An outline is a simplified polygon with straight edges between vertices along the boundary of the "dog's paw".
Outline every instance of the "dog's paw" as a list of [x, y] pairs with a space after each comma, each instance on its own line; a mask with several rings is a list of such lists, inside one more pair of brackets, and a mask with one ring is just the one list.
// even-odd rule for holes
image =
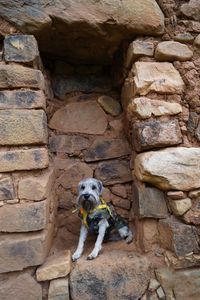
[[91, 260], [95, 259], [98, 255], [98, 253], [94, 252], [93, 252], [90, 254], [89, 255], [87, 258], [87, 260]]
[[133, 234], [130, 230], [129, 233], [127, 237], [125, 239], [126, 243], [129, 244], [133, 241]]
[[73, 262], [79, 259], [81, 255], [82, 254], [78, 253], [75, 252], [72, 256], [72, 260]]

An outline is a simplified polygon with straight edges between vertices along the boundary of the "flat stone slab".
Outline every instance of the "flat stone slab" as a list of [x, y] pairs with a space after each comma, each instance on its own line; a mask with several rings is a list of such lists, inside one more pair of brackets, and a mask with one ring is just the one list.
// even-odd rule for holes
[[55, 129], [65, 133], [74, 132], [74, 133], [97, 134], [103, 134], [107, 127], [107, 120], [106, 115], [99, 105], [94, 101], [87, 101], [80, 103], [72, 103], [68, 104], [64, 107], [56, 111], [49, 123], [49, 127], [52, 129]]
[[166, 41], [158, 44], [155, 51], [155, 56], [156, 60], [161, 61], [186, 61], [191, 59], [193, 55], [193, 53], [188, 46], [178, 42], [172, 41]]
[[49, 140], [49, 147], [51, 152], [63, 153], [74, 154], [78, 154], [83, 150], [89, 147], [89, 146], [91, 142], [85, 137], [74, 135], [55, 135], [57, 136], [50, 137]]
[[55, 279], [50, 281], [48, 296], [48, 300], [68, 300], [70, 299], [69, 290], [69, 282], [68, 278], [58, 278], [60, 279]]
[[0, 109], [22, 109], [41, 108], [46, 109], [46, 99], [44, 94], [43, 91], [36, 91], [30, 90], [26, 89], [28, 90], [20, 90], [4, 91], [0, 91]]
[[182, 112], [182, 107], [180, 104], [176, 103], [172, 103], [160, 100], [155, 100], [145, 97], [141, 97], [133, 99], [132, 99], [130, 103], [127, 108], [127, 112], [128, 118], [131, 122], [134, 118], [142, 119], [146, 119], [152, 116], [153, 116], [157, 117], [167, 115], [174, 115], [178, 114]]
[[25, 67], [18, 65], [0, 65], [0, 88], [2, 89], [17, 88], [34, 88], [43, 90], [45, 85], [44, 84], [44, 79], [43, 75], [41, 71]]
[[154, 53], [154, 46], [153, 42], [149, 41], [141, 40], [135, 40], [130, 44], [128, 48], [126, 57], [125, 62], [125, 66], [126, 68], [130, 68], [132, 64], [138, 57], [145, 56], [152, 57]]
[[37, 269], [36, 274], [37, 281], [45, 281], [67, 276], [70, 273], [71, 269], [72, 260], [71, 259], [71, 252], [68, 250], [61, 252], [48, 257], [44, 264]]
[[194, 189], [200, 187], [200, 178], [199, 174], [200, 166], [200, 148], [191, 148], [179, 147], [177, 148], [169, 148], [164, 150], [154, 151], [148, 152], [137, 155], [135, 162], [135, 174], [139, 180], [150, 183], [156, 186], [161, 189], [166, 190], [179, 190], [186, 191]]
[[7, 145], [33, 145], [46, 144], [48, 139], [47, 122], [47, 118], [45, 112], [42, 110], [13, 110], [0, 110], [0, 145], [6, 146]]
[[134, 80], [134, 84], [135, 94], [146, 95], [150, 92], [157, 92], [163, 94], [163, 93], [170, 94], [181, 94], [184, 89], [184, 83], [178, 71], [174, 67], [172, 63], [164, 62], [136, 62], [133, 66], [133, 71], [135, 75]]
[[48, 167], [49, 161], [48, 152], [46, 148], [33, 148], [35, 149], [20, 150], [0, 151], [0, 172], [10, 172], [15, 171], [26, 170], [43, 169]]
[[84, 259], [78, 260], [74, 268], [70, 274], [70, 292], [73, 300], [89, 300], [94, 299], [98, 300], [107, 299], [114, 299], [118, 300], [127, 299], [140, 299], [147, 287], [150, 277], [150, 264], [144, 256], [127, 251], [118, 250], [106, 252], [93, 261], [88, 261]]

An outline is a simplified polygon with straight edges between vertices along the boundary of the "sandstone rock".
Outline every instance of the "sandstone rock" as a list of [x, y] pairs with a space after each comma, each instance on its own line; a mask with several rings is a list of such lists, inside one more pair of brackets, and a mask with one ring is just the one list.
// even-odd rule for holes
[[14, 271], [18, 271], [28, 267], [33, 266], [39, 265], [43, 263], [47, 255], [52, 243], [53, 233], [53, 227], [52, 225], [45, 230], [35, 233], [25, 233], [5, 234], [1, 237], [0, 246], [0, 273], [4, 273]]
[[170, 201], [170, 208], [171, 208], [173, 213], [178, 216], [182, 216], [184, 214], [192, 207], [192, 203], [190, 198], [186, 198], [184, 199], [178, 200], [174, 200]]
[[200, 47], [200, 34], [195, 38], [194, 43], [197, 47]]
[[195, 254], [192, 252], [186, 256], [183, 257], [183, 256], [178, 257], [173, 253], [170, 251], [165, 251], [165, 252], [164, 256], [168, 266], [176, 270], [181, 269], [195, 267], [199, 267], [200, 265], [200, 255], [196, 254]]
[[67, 76], [55, 75], [53, 79], [52, 86], [55, 96], [62, 100], [64, 100], [67, 94], [74, 92], [97, 93], [104, 93], [110, 91], [112, 87], [110, 77], [106, 76], [92, 74], [87, 76], [83, 75], [75, 74], [77, 75], [69, 75]]
[[66, 160], [65, 172], [57, 179], [57, 183], [62, 185], [65, 189], [74, 187], [76, 188], [78, 183], [82, 180], [91, 177], [93, 177], [93, 170], [87, 164], [80, 162]]
[[87, 138], [80, 136], [61, 135], [57, 135], [50, 138], [49, 143], [50, 151], [52, 152], [63, 153], [74, 154], [78, 154], [83, 150], [89, 147], [90, 143], [90, 142]]
[[10, 177], [6, 177], [0, 180], [0, 200], [11, 200], [15, 198], [15, 193], [12, 181]]
[[18, 62], [30, 64], [32, 66], [36, 66], [37, 61], [39, 58], [39, 52], [36, 40], [33, 35], [12, 35], [10, 36], [6, 36], [4, 40], [4, 55], [5, 61], [10, 62]]
[[184, 26], [186, 26], [188, 31], [194, 33], [192, 32], [196, 33], [200, 33], [200, 22], [188, 20], [187, 20], [180, 22], [184, 24]]
[[182, 4], [180, 10], [183, 15], [191, 19], [198, 21], [200, 21], [200, 1], [198, 0], [191, 0], [187, 3]]
[[170, 217], [166, 219], [159, 220], [159, 225], [158, 227], [159, 229], [161, 246], [167, 249], [174, 251], [176, 255], [180, 256], [184, 256], [191, 252], [198, 252], [199, 248], [198, 244], [199, 240], [197, 233], [197, 229], [193, 226], [183, 224], [174, 217]]
[[20, 170], [26, 170], [43, 169], [47, 167], [49, 163], [48, 152], [46, 148], [33, 148], [35, 149], [20, 150], [0, 151], [0, 172], [8, 172]]
[[171, 63], [163, 62], [164, 63], [154, 62], [136, 62], [133, 66], [133, 71], [135, 75], [134, 80], [135, 90], [135, 94], [146, 95], [150, 92], [154, 92], [170, 94], [176, 93], [177, 94], [182, 94], [184, 87], [184, 83], [178, 71], [174, 67]]
[[182, 136], [178, 121], [178, 120], [163, 121], [151, 120], [153, 121], [148, 121], [141, 123], [135, 123], [133, 126], [132, 137], [132, 141], [136, 151], [141, 151], [149, 149], [162, 147], [179, 144], [182, 142]]
[[37, 281], [44, 281], [58, 278], [67, 276], [70, 273], [71, 269], [71, 251], [67, 250], [60, 253], [58, 253], [48, 257], [44, 264], [37, 269], [36, 274]]
[[46, 107], [46, 101], [44, 93], [42, 91], [24, 90], [15, 90], [11, 91], [0, 91], [0, 109], [8, 109], [12, 108], [12, 109], [16, 108], [20, 109], [27, 108], [25, 109], [36, 108], [41, 108], [45, 109]]
[[[144, 256], [139, 255], [132, 252], [119, 250], [107, 252], [103, 255], [98, 257], [98, 261], [90, 262], [83, 260], [78, 261], [75, 267], [70, 274], [70, 290], [72, 299], [76, 300], [80, 299], [85, 300], [94, 299], [98, 300], [103, 299], [139, 299], [143, 294], [148, 284], [150, 274], [149, 269], [149, 264]], [[103, 265], [107, 267], [102, 267]]]
[[112, 199], [112, 204], [113, 202], [114, 206], [124, 209], [129, 210], [131, 205], [130, 201], [128, 199], [124, 199], [117, 196], [112, 196], [111, 201]]
[[21, 31], [28, 34], [34, 34], [38, 39], [41, 51], [48, 53], [54, 56], [66, 57], [77, 62], [92, 63], [106, 63], [111, 62], [113, 55], [123, 40], [130, 40], [134, 38], [136, 34], [155, 35], [162, 34], [164, 30], [164, 17], [155, 0], [129, 0], [124, 2], [113, 0], [107, 1], [103, 0], [99, 2], [95, 1], [62, 1], [45, 3], [36, 1], [27, 2], [25, 6], [21, 5], [21, 1], [11, 0], [0, 0], [0, 16], [4, 19], [10, 22]]
[[155, 117], [159, 116], [168, 115], [174, 115], [178, 114], [182, 112], [182, 108], [180, 104], [176, 103], [170, 103], [165, 101], [157, 100], [153, 100], [146, 97], [142, 97], [138, 98], [132, 99], [130, 103], [127, 108], [127, 114], [130, 121], [135, 117], [139, 118], [140, 119], [146, 119], [152, 117], [150, 116], [155, 116]]
[[176, 34], [174, 38], [175, 40], [176, 41], [182, 43], [191, 43], [194, 39], [194, 37], [188, 32], [184, 32], [186, 33], [180, 33]]
[[100, 96], [97, 100], [99, 104], [104, 110], [107, 113], [113, 116], [117, 116], [121, 114], [122, 111], [120, 103], [116, 100], [111, 97], [104, 95], [102, 96]]
[[187, 214], [184, 214], [183, 219], [187, 224], [189, 224], [200, 225], [200, 205], [199, 201], [197, 201], [190, 210], [185, 213]]
[[168, 211], [166, 203], [165, 196], [163, 192], [155, 188], [146, 186], [145, 185], [138, 182], [138, 183], [135, 182], [133, 186], [133, 209], [135, 214], [141, 218], [166, 218], [168, 215]]
[[149, 152], [140, 154], [136, 156], [135, 163], [135, 173], [138, 179], [142, 181], [151, 183], [159, 188], [166, 190], [181, 190], [185, 191], [200, 187], [199, 168], [200, 150], [197, 148], [188, 148], [180, 147], [178, 148], [171, 148], [154, 152]]
[[125, 186], [121, 184], [117, 184], [111, 187], [111, 189], [112, 193], [118, 196], [123, 198], [127, 198], [127, 191]]
[[193, 53], [189, 48], [187, 45], [182, 44], [178, 42], [172, 41], [166, 41], [159, 43], [155, 51], [155, 58], [159, 61], [186, 61], [191, 59], [193, 55]]
[[4, 205], [4, 206], [0, 208], [0, 231], [3, 232], [22, 232], [35, 231], [39, 230], [44, 229], [47, 223], [48, 219], [48, 202], [45, 200], [37, 203], [23, 203], [12, 205]]
[[54, 174], [53, 169], [49, 169], [42, 174], [38, 176], [27, 176], [19, 181], [18, 186], [18, 195], [19, 199], [33, 200], [35, 201], [44, 200], [51, 192], [52, 187], [54, 182]]
[[126, 109], [131, 100], [135, 95], [134, 89], [135, 91], [134, 84], [134, 79], [132, 78], [128, 78], [126, 79], [125, 80], [123, 87], [122, 85], [121, 96], [121, 103], [124, 110], [125, 112], [126, 110]]
[[163, 287], [159, 287], [156, 291], [157, 294], [159, 299], [161, 300], [165, 300], [166, 298], [165, 294], [162, 288]]
[[144, 56], [148, 56], [152, 57], [154, 53], [154, 46], [153, 42], [149, 41], [141, 40], [135, 40], [130, 44], [128, 48], [126, 57], [125, 62], [125, 66], [126, 68], [130, 68], [134, 61], [139, 57]]
[[189, 132], [193, 135], [195, 134], [195, 129], [197, 128], [199, 120], [199, 115], [195, 112], [190, 112], [189, 115], [188, 123], [187, 124], [187, 128]]
[[155, 219], [151, 218], [143, 218], [145, 219], [140, 219], [137, 223], [136, 221], [136, 226], [137, 240], [142, 251], [147, 252], [153, 252], [151, 251], [155, 249], [155, 247], [158, 248], [159, 242], [158, 223], [159, 222]]
[[130, 154], [131, 152], [130, 146], [126, 138], [113, 138], [115, 139], [100, 137], [95, 140], [89, 149], [85, 151], [85, 161], [88, 162], [109, 159], [124, 156]]
[[0, 110], [0, 145], [29, 145], [46, 144], [48, 136], [47, 129], [47, 120], [45, 112], [42, 110]]
[[53, 129], [59, 130], [65, 133], [73, 132], [89, 134], [103, 134], [107, 127], [107, 121], [106, 116], [102, 109], [98, 105], [95, 101], [87, 101], [83, 103], [71, 103], [60, 109], [56, 111], [56, 112], [50, 120], [49, 127]]
[[63, 189], [59, 189], [56, 194], [58, 195], [58, 207], [61, 208], [65, 209], [66, 210], [72, 210], [74, 206], [75, 201], [74, 201], [76, 196], [77, 195], [75, 195], [69, 190], [67, 190], [67, 191], [62, 188]]
[[100, 162], [97, 167], [95, 171], [95, 178], [96, 178], [100, 180], [106, 185], [110, 185], [118, 183], [122, 183], [132, 181], [132, 175], [130, 169], [129, 162], [128, 162], [124, 160], [118, 161], [120, 160], [111, 160], [107, 162]]
[[41, 71], [28, 68], [18, 65], [0, 65], [0, 87], [1, 89], [20, 88], [27, 88], [44, 89], [44, 79], [43, 75]]
[[200, 189], [196, 189], [198, 190], [190, 191], [189, 193], [189, 197], [192, 198], [198, 198], [200, 195]]
[[70, 299], [69, 292], [69, 287], [68, 278], [59, 278], [61, 279], [56, 279], [51, 281], [50, 283], [48, 295], [48, 300], [68, 300]]
[[149, 284], [148, 289], [150, 292], [154, 292], [160, 285], [160, 284], [156, 279], [152, 278], [151, 277]]
[[26, 299], [33, 300], [41, 300], [42, 298], [42, 287], [35, 280], [30, 274], [26, 273], [22, 274], [16, 274], [15, 276], [11, 276], [7, 275], [3, 278], [6, 279], [1, 281], [0, 287], [0, 291], [1, 299], [4, 300], [9, 300], [13, 299], [18, 300], [28, 300]]
[[171, 191], [167, 192], [168, 199], [169, 198], [173, 200], [178, 200], [186, 198], [186, 193], [185, 193], [182, 191]]
[[128, 221], [130, 216], [130, 212], [126, 209], [124, 209], [120, 207], [117, 207], [116, 205], [115, 209], [117, 213], [118, 214], [123, 218], [127, 220], [125, 221]]

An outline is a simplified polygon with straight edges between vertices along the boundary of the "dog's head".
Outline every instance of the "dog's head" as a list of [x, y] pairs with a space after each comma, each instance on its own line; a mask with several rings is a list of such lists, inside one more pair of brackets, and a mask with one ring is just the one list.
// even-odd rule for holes
[[99, 198], [102, 193], [103, 189], [103, 185], [101, 181], [93, 178], [88, 178], [79, 182], [78, 186], [78, 190], [77, 205], [87, 211], [89, 211], [93, 209], [98, 205], [100, 204], [100, 200]]

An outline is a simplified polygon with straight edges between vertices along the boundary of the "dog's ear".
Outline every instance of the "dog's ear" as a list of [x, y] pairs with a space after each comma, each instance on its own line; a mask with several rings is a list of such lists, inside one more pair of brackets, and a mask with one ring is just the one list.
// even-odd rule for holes
[[97, 180], [98, 187], [99, 191], [99, 195], [101, 195], [103, 191], [103, 183], [99, 180]]

